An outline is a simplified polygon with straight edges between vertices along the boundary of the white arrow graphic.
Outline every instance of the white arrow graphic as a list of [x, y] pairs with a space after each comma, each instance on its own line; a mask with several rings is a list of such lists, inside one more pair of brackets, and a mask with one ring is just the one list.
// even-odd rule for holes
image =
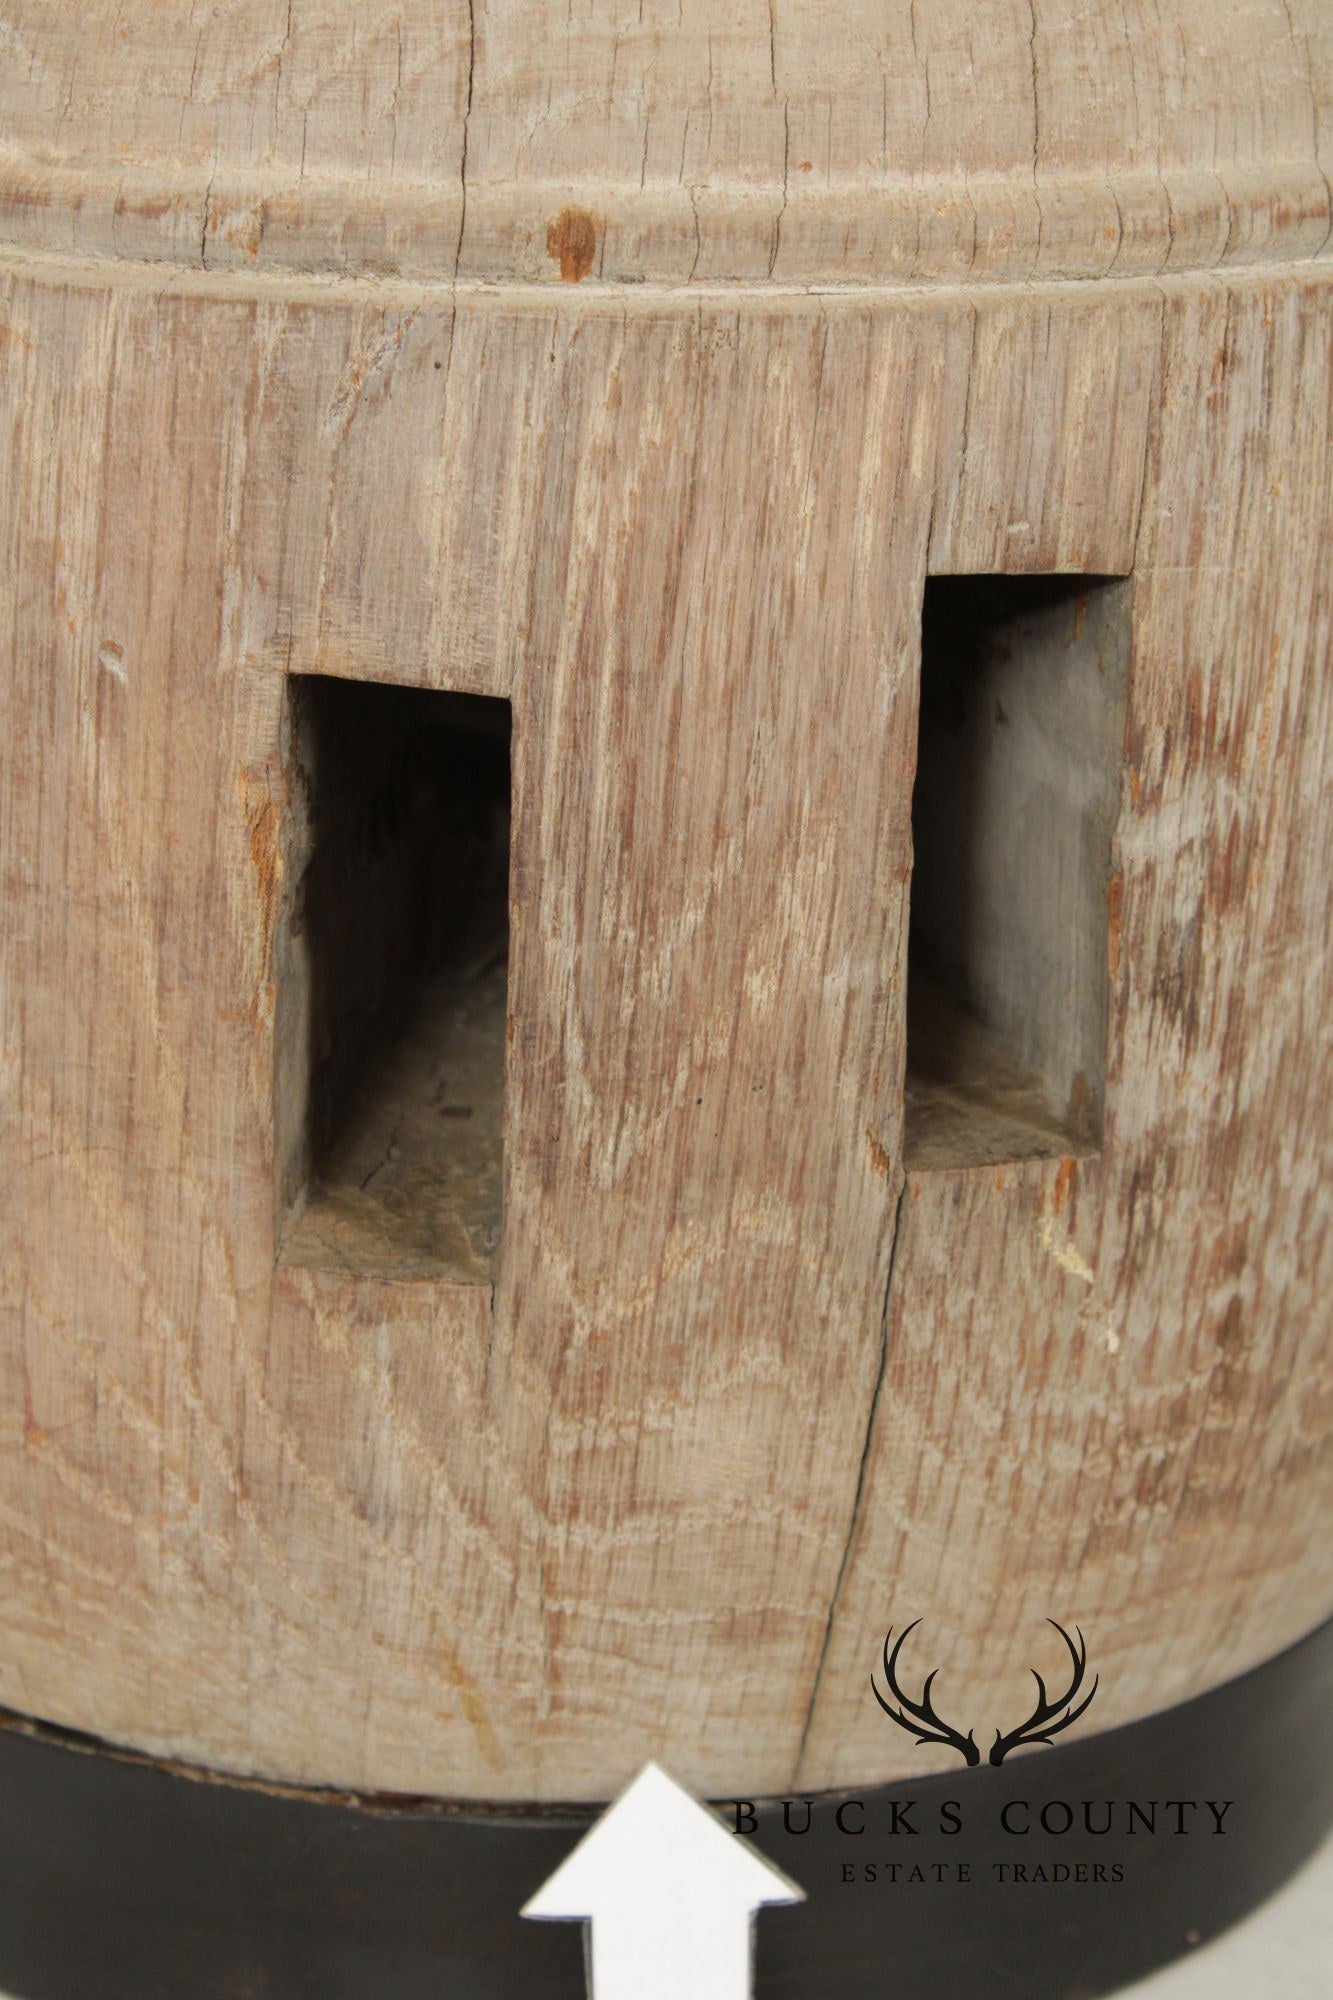
[[589, 2000], [750, 2000], [753, 1917], [759, 1906], [804, 1901], [804, 1892], [651, 1762], [525, 1905], [521, 1914], [528, 1918], [589, 1921], [591, 1928]]

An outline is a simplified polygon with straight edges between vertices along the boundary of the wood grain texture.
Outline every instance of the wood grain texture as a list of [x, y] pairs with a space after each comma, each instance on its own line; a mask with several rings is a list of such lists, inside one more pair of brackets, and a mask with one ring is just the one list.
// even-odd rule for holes
[[[463, 9], [226, 8], [190, 30], [172, 7], [153, 22], [160, 88], [141, 88], [146, 14], [65, 44], [54, 8], [5, 9], [0, 478], [4, 926], [0, 1701], [158, 1753], [279, 1780], [501, 1800], [605, 1797], [650, 1754], [713, 1794], [865, 1781], [928, 1765], [870, 1704], [866, 1684], [887, 1621], [922, 1614], [960, 1704], [1005, 1719], [1047, 1614], [1080, 1618], [1103, 1667], [1103, 1726], [1216, 1683], [1329, 1612], [1328, 1118], [1328, 289], [1321, 249], [1319, 10], [1252, 3], [1186, 54], [1183, 0], [1135, 80], [1106, 10], [887, 10], [873, 63], [861, 16], [776, 10], [727, 31], [591, 11], [539, 44], [531, 11]], [[311, 1270], [276, 1258], [278, 984], [295, 880], [282, 720], [289, 673], [506, 695], [515, 723], [503, 1235], [493, 1285]], [[904, 979], [921, 598], [926, 573], [1133, 571], [1129, 718], [1108, 932], [1113, 1012], [1102, 1155], [903, 1176]], [[1143, 190], [1109, 253], [1104, 206]]]
[[498, 281], [884, 283], [1144, 275], [1310, 256], [1329, 239], [1329, 12], [1320, 0], [1235, 0], [1221, 17], [1202, 0], [986, 0], [820, 0], [740, 0], [721, 17], [709, 0], [567, 6], [563, 0], [244, 0], [203, 12], [181, 0], [130, 10], [104, 0], [82, 6], [77, 37], [56, 0], [8, 0], [0, 15], [0, 131], [7, 240], [67, 252], [205, 264]]
[[[1104, 1158], [910, 1176], [903, 1211], [881, 1394], [868, 1452], [864, 1496], [806, 1751], [808, 1783], [887, 1771], [892, 1758], [862, 1692], [867, 1633], [929, 1606], [931, 1657], [966, 1713], [995, 1707], [994, 1649], [1059, 1669], [1060, 1648], [1041, 1621], [1062, 1615], [1096, 1631], [1102, 1724], [1124, 1714], [1123, 1691], [1151, 1659], [1155, 1702], [1164, 1706], [1196, 1690], [1201, 1661], [1219, 1678], [1292, 1641], [1333, 1596], [1328, 1480], [1333, 1374], [1325, 1304], [1330, 1283], [1328, 1065], [1330, 882], [1329, 471], [1326, 416], [1333, 400], [1326, 304], [1289, 288], [1168, 301], [1135, 573], [1130, 707], [1112, 914], [1113, 1017]], [[1200, 469], [1233, 467], [1224, 498]], [[1025, 1712], [1017, 1678], [1004, 1691], [1013, 1715]], [[979, 1623], [988, 1635], [984, 1668], [970, 1636]]]

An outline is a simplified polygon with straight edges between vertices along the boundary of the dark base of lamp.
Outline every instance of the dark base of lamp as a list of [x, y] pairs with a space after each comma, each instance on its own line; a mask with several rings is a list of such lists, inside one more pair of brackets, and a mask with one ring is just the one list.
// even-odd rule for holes
[[[1146, 1720], [989, 1766], [823, 1798], [804, 1803], [760, 1807], [756, 1843], [808, 1892], [805, 1904], [763, 1912], [757, 1926], [756, 1990], [760, 2000], [976, 2000], [1093, 2000], [1203, 1942], [1257, 1905], [1310, 1853], [1333, 1820], [1333, 1621], [1286, 1652], [1225, 1686]], [[484, 1814], [410, 1801], [350, 1804], [182, 1775], [16, 1719], [0, 1731], [0, 1991], [21, 2000], [238, 2000], [584, 2000], [583, 1927], [522, 1922], [518, 1909], [567, 1853], [593, 1815]]]

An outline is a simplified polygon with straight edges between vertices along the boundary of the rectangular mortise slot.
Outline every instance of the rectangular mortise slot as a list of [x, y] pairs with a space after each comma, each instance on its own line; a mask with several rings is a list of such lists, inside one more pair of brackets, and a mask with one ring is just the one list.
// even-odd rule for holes
[[924, 601], [918, 762], [912, 809], [914, 860], [910, 893], [905, 1155], [910, 1168], [956, 1166], [1094, 1151], [1101, 1140], [1108, 1013], [1108, 886], [1121, 774], [1128, 658], [1128, 585], [1124, 580], [1084, 577], [955, 576], [928, 580]]
[[503, 1085], [507, 994], [511, 704], [497, 698], [313, 676], [290, 678], [286, 745], [291, 803], [287, 844], [289, 901], [279, 942], [276, 1107], [280, 1255], [287, 1262], [373, 1274], [486, 1282], [492, 1273], [500, 1236]]

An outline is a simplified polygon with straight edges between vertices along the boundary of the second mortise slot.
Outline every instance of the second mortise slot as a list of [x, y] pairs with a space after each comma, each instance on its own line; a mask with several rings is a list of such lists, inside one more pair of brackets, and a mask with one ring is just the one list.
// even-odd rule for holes
[[291, 678], [287, 746], [291, 804], [287, 851], [290, 904], [278, 946], [277, 1123], [280, 1253], [284, 1261], [369, 1274], [485, 1282], [492, 1274], [500, 1236], [503, 1090], [507, 990], [510, 704], [501, 699], [312, 676]]
[[910, 893], [905, 1158], [909, 1168], [964, 1166], [1093, 1150], [1101, 1143], [1109, 995], [1108, 890], [1121, 779], [1129, 647], [1127, 582], [1089, 577], [956, 576], [929, 580], [924, 605], [918, 762], [912, 809], [914, 861]]

